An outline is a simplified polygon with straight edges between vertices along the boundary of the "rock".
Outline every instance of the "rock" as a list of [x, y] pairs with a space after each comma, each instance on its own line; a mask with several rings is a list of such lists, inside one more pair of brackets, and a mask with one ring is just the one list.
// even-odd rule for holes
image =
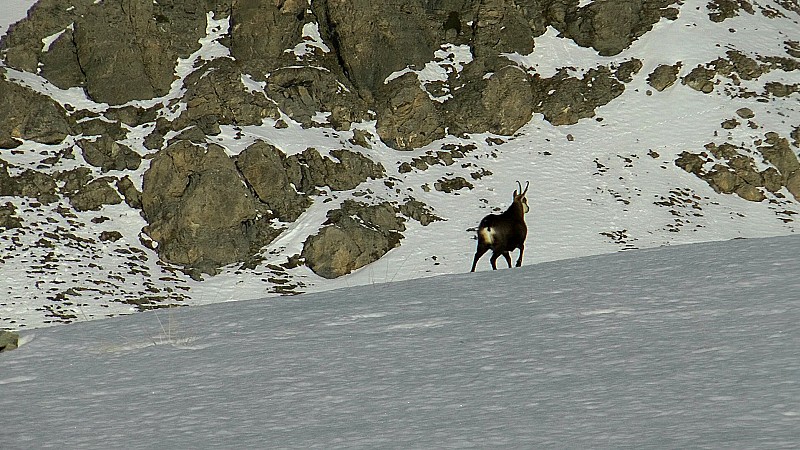
[[682, 65], [680, 62], [674, 65], [660, 65], [649, 75], [647, 80], [649, 85], [660, 92], [663, 91], [674, 84], [677, 80], [677, 76]]
[[277, 2], [258, 0], [238, 0], [233, 2], [230, 18], [231, 28], [231, 40], [230, 44], [231, 54], [236, 60], [243, 63], [245, 72], [261, 77], [272, 69], [284, 65], [293, 59], [283, 51], [294, 46], [300, 39], [303, 26], [306, 22], [306, 10], [310, 7], [306, 1], [296, 0], [288, 0]]
[[0, 352], [13, 350], [17, 348], [19, 344], [19, 334], [15, 332], [4, 330], [0, 330]]
[[141, 162], [141, 158], [139, 154], [135, 152], [126, 145], [120, 144], [111, 138], [102, 136], [93, 141], [84, 139], [77, 142], [83, 151], [83, 156], [87, 163], [100, 168], [104, 172], [112, 170], [122, 171], [123, 170], [137, 170]]
[[122, 199], [116, 190], [109, 184], [112, 178], [105, 177], [96, 179], [84, 186], [76, 193], [69, 197], [71, 205], [78, 211], [99, 210], [103, 205], [112, 204], [118, 204], [122, 202]]
[[178, 131], [195, 124], [204, 134], [219, 134], [219, 125], [260, 125], [265, 117], [276, 119], [280, 116], [275, 104], [261, 93], [249, 91], [242, 82], [241, 73], [235, 62], [227, 58], [210, 61], [187, 77], [183, 85], [187, 88], [184, 98], [188, 107], [171, 126], [171, 130]]
[[692, 173], [698, 176], [702, 174], [702, 170], [705, 163], [705, 161], [700, 155], [694, 154], [685, 151], [680, 154], [678, 159], [675, 160], [675, 165], [683, 169], [687, 172]]
[[716, 164], [708, 174], [706, 179], [715, 191], [728, 194], [732, 193], [736, 190], [738, 178], [734, 172], [725, 166]]
[[[340, 63], [342, 71], [363, 97], [368, 99], [383, 88], [384, 81], [390, 74], [408, 67], [421, 67], [431, 59], [445, 33], [441, 25], [446, 21], [448, 11], [443, 10], [433, 17], [426, 14], [433, 9], [428, 7], [420, 0], [399, 0], [391, 2], [377, 2], [370, 0], [354, 0], [346, 2], [327, 0], [316, 0], [311, 7], [320, 24], [320, 32]], [[404, 93], [401, 97], [404, 103], [417, 96]]]
[[20, 218], [15, 215], [16, 211], [16, 207], [10, 202], [6, 202], [5, 205], [0, 205], [0, 230], [7, 230], [15, 228], [19, 228], [22, 226], [22, 222]]
[[707, 94], [713, 92], [714, 88], [714, 83], [713, 81], [716, 75], [716, 71], [700, 66], [696, 66], [690, 73], [683, 77], [682, 82], [683, 84], [688, 86], [693, 89]]
[[448, 113], [447, 122], [450, 126], [451, 133], [458, 135], [465, 133], [483, 133], [487, 132], [503, 135], [511, 135], [524, 125], [530, 121], [534, 108], [534, 99], [528, 74], [514, 66], [508, 65], [500, 69], [487, 79], [475, 80], [456, 92], [453, 99], [447, 102], [445, 106]]
[[263, 246], [278, 234], [260, 213], [258, 204], [245, 185], [232, 159], [227, 156], [223, 148], [212, 143], [205, 148], [186, 141], [179, 141], [158, 152], [144, 176], [142, 197], [143, 213], [148, 223], [144, 230], [158, 245], [159, 256], [165, 261], [193, 268], [208, 273], [215, 273], [217, 268], [234, 262], [247, 260]]
[[785, 185], [787, 189], [794, 197], [798, 201], [800, 201], [800, 169], [790, 174], [786, 181]]
[[769, 162], [781, 173], [786, 181], [789, 176], [800, 168], [800, 162], [794, 152], [791, 148], [788, 140], [779, 136], [777, 133], [766, 133], [766, 142], [770, 145], [757, 147], [757, 149], [765, 158]]
[[285, 160], [286, 171], [290, 182], [301, 192], [310, 193], [317, 187], [328, 187], [335, 191], [341, 191], [353, 189], [369, 178], [378, 179], [384, 177], [385, 171], [383, 166], [358, 153], [343, 149], [339, 150], [333, 150], [329, 153], [339, 161], [322, 156], [312, 147], [299, 154], [293, 155]]
[[297, 192], [292, 182], [287, 174], [287, 164], [285, 155], [277, 148], [264, 142], [260, 141], [253, 144], [239, 154], [236, 160], [236, 165], [261, 202], [284, 222], [293, 222], [304, 212], [311, 203], [310, 198]]
[[66, 171], [58, 172], [55, 176], [56, 179], [62, 183], [61, 192], [68, 196], [74, 195], [92, 180], [92, 170], [87, 167], [79, 167]]
[[443, 221], [444, 219], [435, 215], [426, 204], [414, 199], [410, 199], [399, 206], [399, 210], [402, 214], [419, 222], [421, 225], [426, 226], [437, 221]]
[[387, 202], [376, 205], [370, 205], [349, 200], [343, 203], [341, 208], [329, 212], [327, 226], [322, 228], [319, 233], [307, 239], [301, 254], [309, 268], [318, 275], [330, 279], [344, 275], [377, 260], [390, 250], [398, 246], [403, 234], [399, 233], [405, 230], [404, 220], [397, 215], [397, 209]]
[[120, 232], [116, 231], [103, 231], [99, 236], [100, 241], [107, 242], [115, 242], [124, 237]]
[[391, 147], [400, 150], [409, 150], [421, 147], [445, 136], [445, 130], [442, 115], [427, 93], [420, 86], [416, 75], [411, 72], [391, 81], [382, 91], [381, 98], [385, 99], [378, 106], [377, 131], [382, 141]]
[[30, 89], [6, 80], [0, 72], [0, 129], [5, 130], [9, 137], [5, 139], [5, 147], [13, 147], [15, 142], [19, 139], [26, 139], [45, 144], [57, 144], [70, 134], [73, 123], [68, 119], [66, 111], [57, 103], [51, 99]]
[[629, 46], [636, 39], [651, 29], [653, 25], [665, 17], [671, 20], [677, 19], [677, 11], [670, 7], [672, 0], [663, 0], [651, 2], [639, 2], [623, 0], [611, 0], [600, 2], [592, 2], [582, 7], [568, 10], [564, 16], [563, 22], [554, 24], [561, 32], [575, 41], [578, 45], [595, 48], [601, 56], [609, 56], [616, 55]]
[[273, 71], [267, 81], [266, 89], [270, 98], [277, 102], [281, 110], [306, 127], [319, 126], [315, 119], [319, 112], [330, 112], [327, 123], [336, 130], [349, 130], [352, 122], [360, 122], [368, 119], [367, 107], [363, 100], [354, 92], [343, 88], [342, 84], [331, 71], [315, 67], [300, 67], [292, 66]]
[[24, 143], [22, 141], [11, 136], [11, 134], [5, 129], [0, 129], [0, 149], [13, 149], [18, 147]]
[[469, 189], [473, 189], [475, 187], [470, 183], [463, 177], [455, 177], [450, 179], [444, 178], [434, 183], [434, 188], [435, 190], [447, 193], [451, 193], [465, 188]]
[[128, 176], [125, 176], [116, 182], [116, 188], [122, 195], [126, 204], [135, 209], [142, 209], [142, 195]]
[[746, 119], [750, 119], [754, 117], [755, 115], [753, 111], [749, 108], [744, 107], [746, 108], [743, 108], [737, 109], [736, 114], [741, 118]]
[[624, 85], [617, 80], [611, 70], [606, 67], [601, 67], [597, 69], [591, 69], [580, 79], [568, 76], [566, 70], [562, 69], [550, 79], [534, 78], [533, 82], [534, 102], [534, 111], [542, 113], [549, 122], [556, 126], [575, 124], [581, 119], [595, 116], [596, 107], [606, 104], [624, 92]]

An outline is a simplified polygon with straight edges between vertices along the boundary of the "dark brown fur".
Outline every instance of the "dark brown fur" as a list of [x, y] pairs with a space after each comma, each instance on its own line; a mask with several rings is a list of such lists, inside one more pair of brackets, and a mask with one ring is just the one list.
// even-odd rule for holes
[[527, 234], [527, 227], [525, 222], [524, 215], [528, 210], [526, 194], [529, 186], [527, 182], [524, 192], [519, 182], [520, 189], [514, 191], [513, 202], [506, 211], [500, 214], [490, 214], [482, 219], [478, 228], [478, 245], [474, 258], [471, 272], [475, 271], [479, 259], [489, 250], [493, 252], [490, 261], [492, 268], [497, 271], [496, 261], [501, 255], [506, 259], [509, 268], [512, 267], [510, 252], [516, 249], [521, 250], [516, 263], [517, 267], [521, 267], [524, 250], [524, 245]]

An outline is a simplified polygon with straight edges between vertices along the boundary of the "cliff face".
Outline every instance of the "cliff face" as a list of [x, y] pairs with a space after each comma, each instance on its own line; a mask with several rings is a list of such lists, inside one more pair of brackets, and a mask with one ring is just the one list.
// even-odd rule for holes
[[[457, 167], [470, 171], [473, 183], [492, 172], [464, 158], [471, 146], [448, 144], [419, 156], [418, 150], [448, 136], [464, 140], [488, 133], [498, 145], [536, 118], [557, 127], [597, 116], [597, 108], [615, 102], [635, 78], [646, 78], [653, 90], [691, 89], [710, 94], [720, 90], [719, 81], [760, 80], [775, 71], [798, 71], [798, 42], [786, 39], [786, 53], [756, 57], [735, 51], [690, 68], [677, 59], [654, 64], [639, 57], [615, 58], [659, 23], [676, 21], [686, 6], [673, 0], [613, 0], [590, 3], [558, 0], [402, 0], [393, 2], [321, 0], [161, 0], [76, 0], [65, 6], [61, 0], [41, 0], [0, 41], [3, 65], [0, 81], [0, 148], [9, 150], [32, 143], [59, 147], [33, 167], [17, 171], [5, 156], [0, 174], [0, 195], [34, 198], [46, 206], [66, 199], [76, 211], [96, 211], [121, 202], [139, 211], [146, 222], [139, 237], [142, 248], [192, 274], [213, 273], [232, 262], [258, 267], [264, 247], [295, 224], [312, 205], [340, 192], [355, 192], [369, 180], [382, 180], [393, 198], [363, 189], [366, 202], [350, 202], [328, 211], [328, 221], [308, 230], [305, 249], [287, 256], [287, 267], [275, 269], [277, 275], [303, 261], [322, 277], [340, 276], [377, 259], [402, 243], [405, 219], [413, 219], [425, 225], [449, 213], [434, 211], [417, 201], [401, 175], [434, 166]], [[704, 149], [687, 149], [674, 163], [707, 181], [715, 190], [758, 202], [784, 189], [800, 198], [800, 172], [795, 154], [798, 123], [792, 136], [762, 132], [761, 142], [750, 143], [766, 158], [764, 167], [739, 147], [712, 142]], [[584, 47], [600, 61], [590, 67], [574, 67], [567, 60], [553, 72], [539, 72], [535, 61], [542, 55], [535, 42], [550, 28], [568, 45]], [[246, 130], [265, 126], [277, 130], [296, 126], [322, 130], [341, 141], [340, 149], [282, 148]], [[705, 22], [719, 24], [742, 13], [798, 19], [797, 5], [785, 2], [765, 9], [746, 2], [709, 4]], [[452, 172], [431, 184], [442, 193], [472, 188], [473, 184]], [[797, 96], [798, 84], [769, 83], [764, 98]], [[86, 100], [72, 105], [47, 94], [47, 86], [66, 92], [82, 91]], [[416, 152], [413, 161], [374, 151], [374, 146]], [[368, 220], [376, 209], [398, 220]], [[237, 133], [235, 145], [224, 136]]]

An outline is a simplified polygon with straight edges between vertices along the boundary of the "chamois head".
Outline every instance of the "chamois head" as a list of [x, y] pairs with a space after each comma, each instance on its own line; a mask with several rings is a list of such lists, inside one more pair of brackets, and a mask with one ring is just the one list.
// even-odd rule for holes
[[529, 182], [526, 182], [526, 186], [523, 191], [521, 184], [518, 180], [517, 183], [520, 190], [515, 190], [513, 194], [513, 204], [519, 204], [522, 208], [523, 214], [529, 212], [529, 207], [526, 195], [529, 187]]
[[490, 248], [493, 252], [490, 260], [492, 268], [496, 270], [496, 261], [501, 254], [506, 260], [510, 268], [511, 266], [510, 251], [517, 249], [521, 250], [516, 265], [521, 267], [524, 250], [524, 244], [527, 234], [527, 227], [523, 215], [529, 211], [528, 201], [526, 197], [529, 185], [527, 181], [524, 191], [518, 180], [518, 190], [514, 190], [512, 203], [506, 211], [500, 214], [490, 214], [483, 218], [478, 227], [478, 245], [473, 262], [472, 271], [474, 272], [478, 261]]

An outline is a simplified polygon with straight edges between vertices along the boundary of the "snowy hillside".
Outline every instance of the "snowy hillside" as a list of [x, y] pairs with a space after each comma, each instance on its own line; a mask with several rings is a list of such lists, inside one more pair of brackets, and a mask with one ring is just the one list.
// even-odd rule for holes
[[800, 295], [800, 236], [678, 246], [581, 258], [489, 273], [464, 274], [358, 287], [281, 299], [267, 299], [147, 312], [136, 315], [23, 332], [23, 346], [0, 356], [0, 408], [11, 415], [0, 430], [3, 449], [56, 448], [615, 448], [796, 448], [800, 442]]
[[[508, 206], [516, 180], [531, 181], [525, 266], [562, 259], [681, 244], [795, 234], [798, 203], [786, 189], [766, 193], [763, 202], [747, 201], [736, 195], [718, 193], [705, 181], [675, 165], [682, 152], [702, 153], [709, 143], [731, 143], [747, 151], [761, 171], [770, 165], [755, 149], [770, 132], [789, 139], [800, 125], [800, 105], [796, 91], [785, 96], [764, 94], [767, 83], [798, 84], [798, 72], [779, 67], [754, 80], [716, 77], [714, 91], [706, 94], [678, 83], [659, 93], [648, 84], [648, 75], [661, 65], [681, 65], [680, 77], [734, 50], [745, 55], [789, 58], [800, 37], [799, 15], [783, 2], [759, 1], [755, 13], [744, 12], [721, 23], [711, 22], [707, 1], [684, 1], [676, 20], [663, 20], [618, 55], [606, 57], [560, 36], [552, 27], [537, 39], [531, 55], [508, 54], [509, 63], [545, 78], [564, 68], [577, 77], [598, 66], [615, 66], [636, 58], [644, 64], [617, 99], [596, 109], [596, 116], [571, 125], [554, 126], [539, 113], [513, 136], [480, 135], [450, 136], [417, 150], [400, 152], [373, 138], [370, 151], [353, 143], [357, 130], [377, 136], [374, 122], [357, 123], [348, 131], [304, 127], [285, 116], [283, 129], [269, 118], [261, 126], [223, 127], [213, 140], [233, 156], [260, 139], [293, 156], [312, 146], [324, 155], [342, 148], [367, 156], [387, 168], [387, 179], [371, 179], [350, 191], [324, 191], [307, 210], [264, 249], [255, 268], [235, 264], [199, 281], [159, 259], [155, 251], [142, 242], [145, 221], [138, 211], [123, 204], [103, 206], [99, 211], [74, 212], [65, 198], [47, 205], [25, 197], [0, 197], [0, 206], [9, 202], [22, 222], [21, 228], [0, 231], [0, 328], [23, 329], [102, 318], [170, 305], [197, 305], [277, 295], [282, 292], [309, 292], [467, 272], [475, 249], [474, 230], [483, 215]], [[307, 238], [324, 224], [327, 213], [349, 199], [402, 201], [408, 195], [428, 205], [443, 220], [426, 225], [408, 219], [401, 244], [378, 261], [335, 280], [322, 279], [305, 266], [287, 266], [300, 253]], [[224, 57], [229, 50], [222, 45], [229, 21], [210, 14], [201, 49], [179, 63], [173, 88], [164, 98], [130, 104], [145, 107], [164, 105], [159, 114], [175, 114], [172, 102], [181, 96], [181, 83], [201, 61]], [[5, 78], [55, 99], [59, 104], [102, 113], [110, 106], [89, 100], [81, 89], [59, 89], [37, 74], [6, 68]], [[12, 151], [3, 150], [2, 158], [13, 165], [12, 176], [41, 166], [42, 160], [74, 147], [79, 136], [69, 136], [60, 144], [44, 145], [28, 140]], [[638, 315], [634, 328], [624, 328], [625, 313], [581, 317], [575, 325], [609, 321], [634, 338], [644, 333], [652, 316], [663, 339], [672, 339], [676, 330], [659, 324], [661, 320], [681, 322], [671, 312]], [[542, 282], [554, 282], [579, 298], [557, 296], [559, 303], [595, 302], [567, 272], [543, 280], [540, 272], [566, 265], [525, 270], [526, 286], [543, 296]], [[454, 164], [429, 164], [425, 170], [400, 171], [399, 166], [432, 155], [447, 145], [473, 149]], [[204, 337], [228, 326], [214, 321], [189, 325], [182, 311], [169, 313], [202, 340], [201, 346], [216, 345]], [[0, 31], [23, 16], [31, 0], [4, 1]], [[126, 128], [125, 144], [146, 157], [143, 142], [154, 124]], [[428, 79], [437, 67], [455, 71], [471, 57], [455, 51], [451, 60], [433, 60], [419, 79]], [[688, 419], [702, 417], [705, 405], [693, 415], [681, 417], [678, 403], [662, 405], [685, 426], [705, 426]], [[42, 171], [58, 172], [86, 165], [80, 153]], [[435, 189], [436, 183], [462, 177], [474, 186], [447, 192]], [[148, 159], [135, 171], [111, 171], [114, 176], [128, 176], [140, 190]], [[266, 308], [271, 313], [306, 303], [250, 303], [246, 308]], [[705, 291], [703, 278], [683, 278], [692, 296]], [[159, 346], [135, 357], [156, 359], [176, 349]], [[483, 284], [494, 285], [520, 272], [484, 275]], [[337, 306], [322, 315], [362, 307], [337, 297]], [[372, 286], [348, 294], [382, 297], [381, 288]], [[733, 267], [723, 273], [745, 283], [748, 272]], [[153, 328], [154, 314], [129, 323]], [[625, 358], [626, 344], [618, 343], [610, 358]], [[630, 375], [643, 382], [651, 373], [644, 367]], [[609, 439], [623, 439], [622, 431], [602, 428]], [[749, 123], [736, 114], [744, 107], [754, 113]], [[389, 320], [380, 315], [377, 321], [350, 320], [358, 326]], [[438, 330], [438, 318], [418, 317], [419, 323], [431, 323]], [[303, 42], [322, 46], [309, 30]], [[264, 88], [254, 81], [243, 79], [251, 91]], [[222, 315], [230, 305], [202, 311]], [[587, 392], [604, 398], [618, 387], [608, 387], [612, 391]], [[478, 388], [488, 388], [480, 384], [481, 365], [475, 365]], [[581, 396], [578, 386], [567, 384], [572, 396]], [[778, 278], [790, 272], [786, 267], [776, 267]], [[728, 264], [750, 264], [750, 256]], [[436, 280], [401, 286], [430, 286]], [[317, 300], [315, 307], [327, 311], [328, 304]], [[686, 308], [728, 308], [703, 304]], [[425, 405], [409, 405], [422, 408], [417, 420], [425, 417]], [[630, 417], [623, 414], [612, 421], [618, 424]], [[215, 381], [208, 379], [206, 387], [216, 391]], [[673, 276], [697, 273], [694, 267]], [[132, 338], [134, 347], [142, 344], [141, 336]], [[172, 368], [159, 375], [171, 380]], [[544, 404], [552, 412], [557, 400]], [[335, 409], [336, 397], [325, 408]], [[744, 122], [731, 129], [731, 120]], [[490, 268], [484, 259], [478, 269]], [[456, 276], [445, 283], [461, 283]]]

